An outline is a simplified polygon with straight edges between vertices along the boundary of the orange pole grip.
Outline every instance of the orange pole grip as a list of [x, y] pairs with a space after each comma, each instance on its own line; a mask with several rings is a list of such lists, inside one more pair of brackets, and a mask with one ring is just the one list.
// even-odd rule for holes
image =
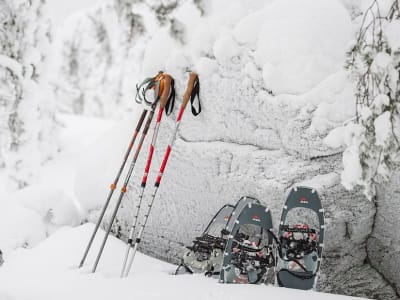
[[171, 84], [173, 79], [172, 78], [169, 74], [164, 73], [164, 78], [161, 80], [160, 85], [160, 90], [162, 94], [160, 98], [160, 107], [163, 108], [164, 108], [168, 100], [168, 97], [170, 92]]
[[193, 72], [191, 72], [189, 76], [187, 87], [183, 97], [182, 105], [183, 109], [185, 108], [187, 104], [190, 99], [193, 88], [196, 80], [198, 76], [197, 73]]

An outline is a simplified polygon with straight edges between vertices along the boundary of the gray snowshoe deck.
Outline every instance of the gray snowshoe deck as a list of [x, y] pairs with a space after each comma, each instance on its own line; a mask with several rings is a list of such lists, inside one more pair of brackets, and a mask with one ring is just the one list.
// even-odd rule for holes
[[261, 205], [258, 200], [248, 197], [244, 197], [237, 206], [228, 223], [227, 230], [228, 238], [224, 252], [223, 262], [220, 274], [220, 282], [229, 283], [258, 283], [267, 270], [267, 266], [271, 265], [270, 256], [273, 240], [270, 234], [272, 227], [272, 219], [269, 209]]
[[[278, 237], [280, 241], [286, 232], [290, 231], [295, 232], [316, 234], [314, 250], [301, 257], [294, 256], [288, 259], [288, 250], [282, 245], [278, 246], [277, 261], [277, 272], [276, 276], [278, 285], [285, 287], [306, 290], [314, 288], [320, 267], [322, 258], [324, 235], [325, 231], [324, 214], [320, 199], [317, 193], [314, 189], [306, 187], [294, 187], [291, 191], [284, 205], [281, 217], [279, 228]], [[301, 208], [313, 211], [316, 215], [319, 223], [318, 228], [303, 229], [295, 228], [290, 229], [287, 220], [289, 211], [296, 208]]]

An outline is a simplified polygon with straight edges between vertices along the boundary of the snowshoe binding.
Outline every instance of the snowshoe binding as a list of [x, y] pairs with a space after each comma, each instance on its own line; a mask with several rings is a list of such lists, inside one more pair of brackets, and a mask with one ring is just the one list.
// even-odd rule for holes
[[180, 264], [176, 270], [175, 275], [179, 274], [182, 267], [185, 271], [192, 274], [193, 273], [205, 272], [205, 274], [211, 276], [219, 273], [222, 262], [222, 254], [225, 247], [226, 239], [221, 236], [221, 232], [225, 227], [234, 208], [232, 205], [225, 205], [219, 210], [210, 222], [200, 237], [197, 237], [193, 242], [193, 246], [187, 247], [187, 250], [184, 254]]

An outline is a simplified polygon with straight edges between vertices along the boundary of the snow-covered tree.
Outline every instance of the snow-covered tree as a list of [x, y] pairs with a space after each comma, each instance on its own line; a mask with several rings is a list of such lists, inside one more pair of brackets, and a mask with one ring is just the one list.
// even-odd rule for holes
[[363, 186], [367, 197], [371, 199], [375, 194], [376, 184], [388, 179], [391, 173], [400, 163], [400, 133], [399, 129], [400, 121], [400, 9], [399, 0], [385, 1], [374, 0], [367, 9], [363, 17], [361, 27], [354, 45], [348, 53], [347, 67], [350, 71], [356, 83], [356, 89], [357, 111], [355, 121], [348, 124], [344, 130], [344, 139], [346, 146], [343, 156], [344, 170], [342, 174], [342, 181], [345, 186], [350, 189], [357, 185]]
[[[161, 27], [169, 28], [169, 34], [178, 41], [184, 41], [182, 25], [172, 17], [172, 13], [185, 1], [172, 0], [160, 1], [148, 0], [144, 1], [130, 0], [109, 0], [69, 18], [63, 27], [58, 44], [58, 56], [54, 64], [54, 74], [52, 82], [54, 94], [58, 104], [58, 109], [63, 112], [89, 115], [101, 117], [118, 117], [132, 107], [132, 100], [136, 91], [135, 86], [138, 81], [142, 79], [142, 64], [146, 46], [153, 35]], [[163, 45], [157, 45], [162, 49]]]
[[50, 25], [44, 14], [44, 0], [0, 0], [0, 17], [1, 21], [0, 38], [1, 45], [0, 64], [0, 147], [2, 167], [5, 167], [10, 177], [17, 187], [26, 186], [30, 181], [35, 170], [42, 160], [47, 158], [48, 151], [44, 151], [43, 147], [52, 129], [52, 110], [47, 99], [40, 99], [39, 93], [39, 80], [43, 70], [46, 50], [50, 41]]
[[[64, 112], [105, 117], [115, 116], [117, 112], [125, 110], [130, 103], [135, 90], [135, 82], [132, 78], [132, 74], [138, 73], [137, 61], [141, 58], [134, 58], [135, 54], [134, 48], [143, 31], [143, 26], [141, 17], [133, 12], [132, 6], [135, 1], [111, 0], [70, 18], [65, 24], [58, 43], [58, 56], [55, 62], [54, 76], [52, 82], [54, 94], [58, 102], [58, 109]], [[131, 80], [130, 85], [126, 84]]]

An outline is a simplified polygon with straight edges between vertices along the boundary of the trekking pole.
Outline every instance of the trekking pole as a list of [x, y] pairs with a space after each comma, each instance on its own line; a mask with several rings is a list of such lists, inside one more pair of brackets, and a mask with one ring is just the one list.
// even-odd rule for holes
[[[127, 187], [141, 149], [145, 138], [147, 135], [152, 119], [154, 115], [154, 107], [153, 107], [148, 117], [137, 148], [127, 174], [122, 188], [118, 199], [114, 209], [108, 226], [98, 254], [95, 262], [92, 269], [93, 274], [96, 270], [107, 240], [110, 232], [117, 213], [123, 198], [127, 190]], [[172, 78], [164, 73], [160, 81], [159, 93], [162, 93], [160, 100], [160, 107], [164, 107], [168, 101], [170, 89]]]
[[[80, 262], [79, 267], [80, 268], [82, 267], [85, 261], [93, 242], [105, 213], [109, 205], [112, 196], [117, 186], [118, 182], [126, 163], [134, 144], [138, 134], [142, 126], [144, 119], [146, 116], [148, 109], [143, 109], [142, 114], [138, 122], [135, 130], [124, 157], [123, 161], [113, 182], [110, 186], [110, 190], [97, 222], [83, 256]], [[157, 77], [151, 78], [147, 78], [140, 86], [140, 87], [146, 84], [150, 87], [151, 82], [153, 82], [158, 79], [161, 73], [156, 76]], [[141, 103], [143, 99], [140, 94], [140, 90], [138, 86], [137, 88], [138, 90], [136, 96], [137, 97], [136, 102]]]
[[147, 109], [144, 109], [137, 124], [136, 128], [134, 132], [131, 140], [124, 156], [123, 161], [113, 182], [110, 186], [110, 190], [105, 203], [100, 214], [93, 232], [90, 239], [83, 256], [80, 262], [79, 267], [80, 268], [82, 267], [85, 261], [92, 244], [99, 228], [102, 220], [107, 209], [112, 196], [117, 186], [118, 182], [126, 163], [134, 144], [138, 134], [142, 126], [145, 117], [147, 113]]
[[[187, 88], [184, 94], [182, 103], [177, 117], [174, 131], [170, 142], [166, 149], [161, 166], [160, 167], [158, 175], [155, 182], [155, 188], [153, 194], [152, 194], [150, 203], [148, 205], [148, 209], [144, 217], [145, 218], [143, 224], [141, 224], [139, 232], [137, 236], [132, 247], [133, 240], [133, 234], [137, 221], [137, 213], [131, 233], [130, 239], [128, 242], [128, 246], [121, 275], [122, 277], [127, 277], [130, 271], [139, 243], [140, 244], [142, 235], [152, 208], [167, 162], [178, 131], [182, 116], [188, 102], [191, 98], [193, 104], [193, 102], [195, 97], [198, 96], [199, 90], [199, 82], [197, 74], [191, 71], [188, 82]], [[147, 175], [146, 171], [142, 181], [142, 189], [139, 202], [141, 202], [143, 196], [144, 188], [146, 184], [147, 179]], [[132, 253], [129, 259], [127, 266], [125, 266], [129, 253], [131, 246], [132, 248]], [[201, 108], [199, 105], [199, 112], [195, 113], [192, 106], [192, 112], [196, 115], [201, 112]]]
[[150, 146], [148, 155], [145, 168], [144, 173], [141, 184], [141, 191], [140, 191], [138, 204], [136, 207], [136, 212], [131, 228], [129, 236], [127, 243], [127, 247], [120, 276], [124, 277], [127, 260], [129, 256], [129, 252], [133, 245], [133, 237], [137, 223], [138, 218], [140, 211], [142, 201], [145, 188], [146, 187], [147, 179], [150, 169], [154, 152], [155, 147], [158, 135], [159, 127], [164, 109], [164, 106], [160, 104], [159, 112], [158, 113], [156, 126], [155, 126], [152, 139]]

